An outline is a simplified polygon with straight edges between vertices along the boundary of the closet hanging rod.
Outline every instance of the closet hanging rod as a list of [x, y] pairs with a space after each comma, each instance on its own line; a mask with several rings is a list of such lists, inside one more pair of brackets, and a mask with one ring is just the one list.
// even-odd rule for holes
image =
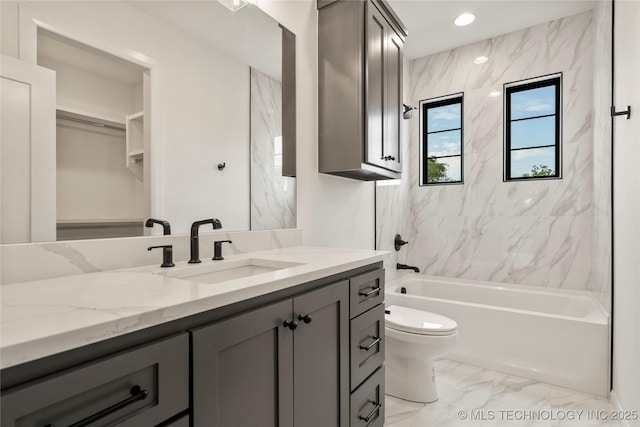
[[116, 130], [125, 131], [125, 126], [120, 126], [112, 125], [104, 123], [100, 123], [95, 121], [73, 117], [68, 116], [63, 114], [57, 113], [55, 117], [59, 118], [85, 124], [99, 127], [104, 128], [114, 129]]

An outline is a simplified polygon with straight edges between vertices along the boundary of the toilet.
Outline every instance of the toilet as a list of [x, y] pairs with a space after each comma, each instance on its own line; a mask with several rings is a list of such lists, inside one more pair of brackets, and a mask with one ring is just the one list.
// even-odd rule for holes
[[445, 355], [454, 347], [457, 340], [456, 330], [458, 324], [453, 320], [444, 316], [425, 311], [393, 305], [386, 307], [385, 313], [386, 355], [386, 394], [406, 400], [425, 403], [433, 402], [438, 400], [435, 373], [433, 365], [434, 358]]

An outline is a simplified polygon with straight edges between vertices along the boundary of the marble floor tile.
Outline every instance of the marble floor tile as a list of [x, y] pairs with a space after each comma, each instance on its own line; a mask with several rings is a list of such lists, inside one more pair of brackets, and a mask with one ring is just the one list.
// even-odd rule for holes
[[611, 407], [607, 399], [515, 376], [452, 361], [445, 359], [435, 361], [440, 400], [433, 403], [425, 404], [407, 401], [386, 395], [386, 427], [448, 427], [453, 426], [468, 427], [520, 427], [524, 426], [543, 427], [587, 426], [614, 427], [618, 424], [611, 420]]

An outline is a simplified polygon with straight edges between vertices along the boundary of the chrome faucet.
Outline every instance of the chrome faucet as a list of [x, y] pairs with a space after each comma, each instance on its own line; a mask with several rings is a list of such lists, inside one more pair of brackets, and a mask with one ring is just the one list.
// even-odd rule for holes
[[199, 258], [199, 239], [198, 234], [199, 226], [207, 224], [212, 224], [214, 230], [223, 228], [221, 222], [217, 219], [207, 219], [205, 220], [197, 221], [193, 223], [191, 227], [190, 242], [190, 259], [187, 263], [200, 263], [201, 261]]

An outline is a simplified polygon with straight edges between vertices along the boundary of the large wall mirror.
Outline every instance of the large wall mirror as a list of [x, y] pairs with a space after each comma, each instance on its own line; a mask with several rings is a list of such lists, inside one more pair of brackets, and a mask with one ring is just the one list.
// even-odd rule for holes
[[210, 0], [206, 1], [50, 1], [2, 1], [2, 88], [1, 134], [2, 188], [2, 243], [14, 243], [159, 234], [161, 230], [144, 227], [144, 219], [151, 217], [169, 221], [174, 235], [187, 233], [193, 220], [218, 217], [227, 231], [291, 228], [296, 226], [295, 137], [295, 36], [252, 3]]

